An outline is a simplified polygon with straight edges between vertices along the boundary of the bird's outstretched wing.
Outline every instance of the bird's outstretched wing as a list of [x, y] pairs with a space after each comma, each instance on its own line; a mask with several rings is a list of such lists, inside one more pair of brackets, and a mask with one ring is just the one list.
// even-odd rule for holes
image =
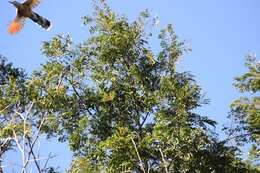
[[7, 32], [8, 30], [8, 33], [13, 34], [15, 34], [21, 30], [24, 24], [24, 18], [18, 17], [17, 17], [9, 24], [8, 28]]
[[36, 7], [40, 2], [40, 0], [25, 0], [27, 1], [23, 2], [23, 4], [31, 7], [32, 8]]

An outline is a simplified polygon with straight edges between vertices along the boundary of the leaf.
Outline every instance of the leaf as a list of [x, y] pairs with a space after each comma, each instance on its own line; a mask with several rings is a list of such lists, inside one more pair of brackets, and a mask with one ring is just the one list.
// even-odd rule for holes
[[115, 97], [115, 91], [111, 91], [107, 93], [103, 93], [102, 100], [100, 101], [104, 102], [107, 102], [112, 101]]

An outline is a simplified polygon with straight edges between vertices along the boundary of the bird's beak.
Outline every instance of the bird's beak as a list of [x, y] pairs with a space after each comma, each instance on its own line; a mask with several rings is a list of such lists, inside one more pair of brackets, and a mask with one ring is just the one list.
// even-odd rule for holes
[[14, 5], [13, 1], [8, 1], [9, 3]]

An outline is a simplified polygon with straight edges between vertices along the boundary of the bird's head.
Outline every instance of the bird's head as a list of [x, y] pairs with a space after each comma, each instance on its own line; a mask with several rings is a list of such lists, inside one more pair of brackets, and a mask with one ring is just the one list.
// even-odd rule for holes
[[16, 8], [20, 7], [18, 6], [21, 5], [19, 2], [15, 1], [9, 1], [9, 3], [10, 3], [16, 7]]

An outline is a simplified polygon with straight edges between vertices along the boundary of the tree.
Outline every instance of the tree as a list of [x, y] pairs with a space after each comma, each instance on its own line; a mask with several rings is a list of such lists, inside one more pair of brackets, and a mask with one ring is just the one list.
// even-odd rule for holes
[[[29, 100], [28, 96], [30, 96], [29, 91], [30, 91], [27, 85], [30, 80], [22, 69], [16, 68], [10, 63], [7, 63], [7, 59], [1, 56], [0, 71], [0, 121], [1, 119], [0, 127], [1, 125], [0, 136], [1, 142], [0, 149], [0, 154], [1, 164], [4, 159], [4, 154], [11, 150], [18, 150], [17, 154], [21, 156], [21, 163], [13, 163], [19, 165], [19, 169], [13, 169], [17, 171], [19, 170], [22, 173], [26, 173], [28, 167], [33, 168], [32, 166], [34, 163], [36, 169], [39, 173], [43, 172], [49, 169], [47, 166], [48, 160], [54, 156], [50, 155], [47, 159], [46, 163], [42, 168], [39, 163], [39, 160], [43, 160], [39, 154], [39, 150], [38, 143], [40, 135], [42, 135], [42, 127], [46, 120], [47, 111], [43, 112], [37, 111], [34, 106], [34, 100]], [[9, 164], [5, 170], [12, 170], [14, 165], [9, 166]], [[1, 166], [0, 172], [3, 172], [2, 165]]]
[[[11, 90], [5, 90], [7, 89], [3, 87], [10, 86], [15, 83], [16, 84], [23, 83], [24, 79], [25, 81], [26, 76], [23, 70], [21, 69], [15, 68], [11, 63], [7, 63], [7, 59], [5, 57], [1, 56], [0, 57], [0, 88], [1, 86], [0, 95], [0, 117], [1, 121], [0, 125], [1, 129], [2, 129], [6, 127], [6, 123], [10, 120], [2, 114], [5, 114], [2, 112], [5, 112], [10, 115], [10, 111], [6, 111], [11, 107], [12, 107], [9, 103], [11, 102], [11, 98], [7, 98], [9, 99], [9, 101], [5, 100], [3, 100], [3, 97], [6, 97], [10, 91]], [[8, 151], [12, 149], [12, 143], [10, 138], [1, 136], [0, 147], [0, 156], [1, 162], [0, 160], [1, 165], [0, 166], [0, 172], [3, 172], [2, 168], [2, 164], [4, 156]]]
[[183, 53], [190, 51], [185, 46], [185, 42], [179, 42], [171, 24], [162, 30], [159, 35], [162, 50], [156, 55], [149, 47], [149, 38], [151, 34], [146, 32], [145, 25], [150, 14], [146, 11], [142, 12], [137, 20], [131, 23], [124, 17], [117, 15], [101, 0], [99, 4], [95, 3], [95, 12], [93, 17], [84, 16], [84, 24], [90, 24], [91, 37], [81, 44], [74, 45], [69, 36], [58, 35], [51, 40], [43, 43], [43, 52], [49, 59], [40, 71], [33, 73], [31, 84], [38, 109], [48, 110], [47, 122], [43, 129], [51, 136], [57, 136], [60, 141], [69, 141], [70, 148], [76, 156], [71, 166], [70, 172], [216, 172], [258, 172], [249, 167], [236, 157], [237, 151], [235, 147], [228, 147], [224, 141], [219, 141], [211, 130], [217, 124], [213, 120], [195, 113], [195, 109], [208, 102], [203, 97], [200, 87], [189, 72], [176, 72], [176, 63]]
[[[209, 102], [204, 98], [200, 87], [189, 72], [177, 72], [176, 63], [184, 53], [190, 51], [183, 42], [178, 39], [172, 25], [167, 25], [158, 35], [161, 47], [160, 51], [156, 54], [150, 49], [148, 41], [152, 34], [147, 32], [146, 28], [150, 17], [148, 11], [142, 12], [136, 21], [130, 22], [124, 17], [116, 15], [103, 0], [100, 0], [94, 4], [95, 10], [93, 17], [85, 16], [83, 21], [90, 26], [91, 37], [82, 43], [74, 44], [70, 36], [58, 35], [49, 41], [44, 42], [42, 52], [49, 59], [41, 68], [28, 77], [22, 75], [21, 79], [9, 74], [0, 86], [0, 99], [1, 117], [3, 121], [0, 133], [2, 139], [11, 139], [12, 145], [16, 145], [22, 154], [22, 172], [26, 172], [28, 160], [32, 156], [38, 172], [56, 172], [53, 168], [43, 169], [39, 166], [32, 147], [39, 136], [47, 134], [47, 137], [56, 137], [62, 142], [67, 140], [75, 157], [68, 172], [134, 172], [155, 173], [159, 172], [194, 173], [235, 173], [260, 172], [237, 157], [237, 148], [228, 146], [225, 141], [219, 141], [213, 129], [217, 122], [194, 112], [199, 107]], [[25, 147], [29, 147], [29, 152], [25, 153]]]
[[234, 86], [242, 93], [249, 92], [254, 95], [247, 97], [242, 97], [234, 101], [231, 105], [231, 112], [229, 117], [234, 121], [234, 125], [228, 129], [230, 136], [234, 139], [241, 145], [250, 142], [252, 143], [251, 151], [250, 152], [249, 159], [259, 166], [260, 156], [260, 147], [259, 149], [260, 139], [260, 97], [257, 95], [260, 90], [260, 64], [256, 61], [256, 57], [252, 55], [247, 55], [246, 60], [245, 66], [248, 68], [248, 72], [236, 78], [235, 77], [235, 82]]

